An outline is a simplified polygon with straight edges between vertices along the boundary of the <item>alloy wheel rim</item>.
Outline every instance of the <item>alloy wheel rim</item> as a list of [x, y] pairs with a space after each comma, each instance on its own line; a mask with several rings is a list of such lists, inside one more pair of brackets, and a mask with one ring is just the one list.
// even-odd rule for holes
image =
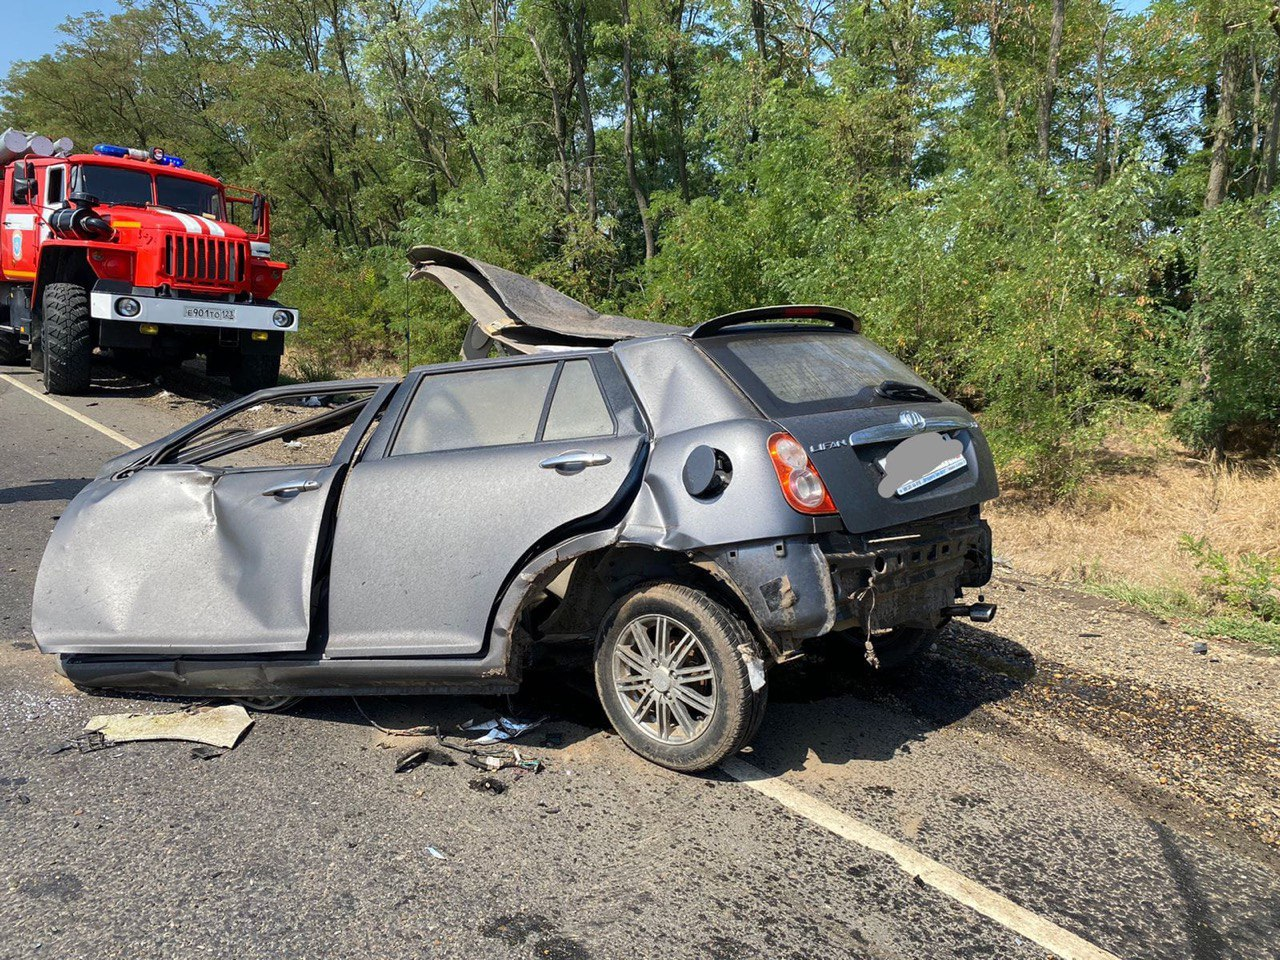
[[622, 630], [614, 647], [612, 663], [615, 692], [632, 725], [647, 737], [665, 744], [683, 744], [693, 741], [705, 731], [716, 711], [718, 693], [711, 661], [706, 647], [696, 633], [673, 618], [659, 614], [636, 617]]

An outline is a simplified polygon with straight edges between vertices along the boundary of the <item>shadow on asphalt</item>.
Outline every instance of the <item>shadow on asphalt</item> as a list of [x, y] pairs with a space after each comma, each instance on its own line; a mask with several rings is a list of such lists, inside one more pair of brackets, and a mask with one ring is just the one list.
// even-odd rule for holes
[[803, 769], [813, 755], [824, 763], [839, 765], [858, 760], [888, 760], [937, 731], [959, 722], [977, 710], [1007, 697], [1028, 682], [1035, 672], [1034, 658], [1024, 646], [993, 631], [955, 624], [944, 632], [934, 650], [893, 674], [877, 674], [866, 666], [857, 650], [828, 648], [819, 654], [780, 667], [771, 674], [770, 706], [755, 749], [756, 760], [772, 773]]
[[[1002, 700], [1024, 685], [1035, 672], [1034, 658], [1022, 645], [993, 631], [956, 625], [945, 632], [936, 649], [902, 672], [887, 676], [874, 674], [855, 651], [828, 648], [770, 672], [770, 703], [757, 742], [754, 759], [774, 773], [803, 768], [813, 754], [825, 763], [842, 764], [857, 760], [888, 760], [935, 731], [957, 723], [984, 706]], [[565, 747], [610, 728], [595, 693], [588, 650], [568, 648], [528, 673], [518, 693], [510, 696], [361, 697], [360, 703], [377, 722], [388, 727], [437, 726], [448, 734], [466, 718], [487, 719], [500, 715], [530, 718], [549, 717], [548, 725], [520, 740], [522, 746], [539, 747], [548, 731]], [[290, 712], [321, 721], [370, 725], [349, 698], [316, 698], [294, 707]]]
[[[935, 650], [901, 672], [888, 676], [874, 674], [849, 650], [826, 649], [770, 672], [770, 703], [753, 751], [753, 761], [775, 774], [804, 768], [812, 756], [836, 766], [856, 760], [888, 760], [937, 731], [959, 722], [983, 706], [1002, 700], [1024, 685], [1034, 673], [1034, 658], [1022, 645], [991, 631], [957, 624], [944, 633]], [[588, 649], [567, 647], [529, 671], [517, 695], [360, 696], [357, 703], [351, 696], [309, 697], [286, 712], [311, 721], [375, 728], [371, 720], [388, 729], [433, 728], [448, 736], [465, 736], [457, 726], [470, 719], [481, 721], [504, 715], [524, 719], [548, 718], [545, 725], [521, 738], [517, 745], [533, 749], [550, 744], [566, 748], [610, 728], [595, 692]], [[181, 698], [137, 697], [178, 704], [192, 702]]]
[[72, 500], [84, 486], [91, 482], [93, 478], [81, 477], [75, 478], [41, 479], [29, 484], [11, 487], [0, 488], [0, 505], [67, 500]]

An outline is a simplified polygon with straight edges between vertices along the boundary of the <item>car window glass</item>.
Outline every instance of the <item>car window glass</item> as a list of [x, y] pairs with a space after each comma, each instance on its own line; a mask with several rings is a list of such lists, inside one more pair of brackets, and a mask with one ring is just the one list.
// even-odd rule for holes
[[615, 433], [613, 421], [588, 359], [567, 361], [563, 367], [550, 408], [543, 436], [544, 441], [603, 436]]
[[131, 170], [91, 164], [84, 164], [76, 168], [74, 176], [75, 191], [93, 196], [102, 204], [116, 204], [142, 207], [152, 203], [152, 179], [149, 173], [139, 170]]
[[[211, 426], [188, 440], [180, 450], [165, 459], [168, 463], [198, 462], [211, 467], [224, 468], [321, 465], [331, 463], [358, 412], [358, 406], [347, 405], [370, 399], [374, 391], [365, 390], [307, 397], [294, 397], [255, 404]], [[244, 448], [218, 456], [208, 457], [211, 445], [235, 439], [246, 439], [253, 433], [286, 426], [297, 429], [297, 434], [268, 437]]]
[[156, 190], [157, 202], [161, 205], [183, 212], [196, 215], [207, 215], [220, 220], [222, 216], [221, 192], [218, 188], [201, 182], [178, 177], [161, 175], [156, 177]]
[[65, 167], [59, 166], [49, 168], [46, 192], [45, 203], [51, 206], [63, 202]]
[[555, 364], [543, 363], [440, 374], [424, 377], [413, 397], [391, 452], [395, 455], [532, 442], [535, 438]]

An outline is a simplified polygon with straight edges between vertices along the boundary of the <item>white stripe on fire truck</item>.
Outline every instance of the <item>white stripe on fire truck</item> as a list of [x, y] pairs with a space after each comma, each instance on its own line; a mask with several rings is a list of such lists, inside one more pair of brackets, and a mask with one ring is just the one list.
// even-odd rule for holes
[[182, 223], [187, 233], [204, 234], [198, 219], [179, 212], [167, 210], [157, 210], [156, 212], [170, 216]]

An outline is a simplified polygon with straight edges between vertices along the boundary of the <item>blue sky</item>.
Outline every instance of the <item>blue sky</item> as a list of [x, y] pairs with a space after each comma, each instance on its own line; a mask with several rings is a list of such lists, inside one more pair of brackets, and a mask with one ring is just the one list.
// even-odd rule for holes
[[[0, 33], [0, 80], [7, 76], [11, 65], [15, 60], [32, 59], [52, 52], [64, 37], [57, 28], [68, 18], [95, 10], [107, 13], [117, 12], [120, 8], [119, 0], [5, 0], [6, 11], [3, 15], [3, 29]], [[1117, 0], [1117, 6], [1128, 12], [1135, 12], [1145, 7], [1149, 0]]]
[[0, 33], [0, 79], [8, 75], [11, 64], [16, 60], [33, 59], [53, 51], [64, 36], [57, 29], [67, 18], [95, 10], [111, 14], [121, 9], [117, 0], [4, 0], [3, 29]]

